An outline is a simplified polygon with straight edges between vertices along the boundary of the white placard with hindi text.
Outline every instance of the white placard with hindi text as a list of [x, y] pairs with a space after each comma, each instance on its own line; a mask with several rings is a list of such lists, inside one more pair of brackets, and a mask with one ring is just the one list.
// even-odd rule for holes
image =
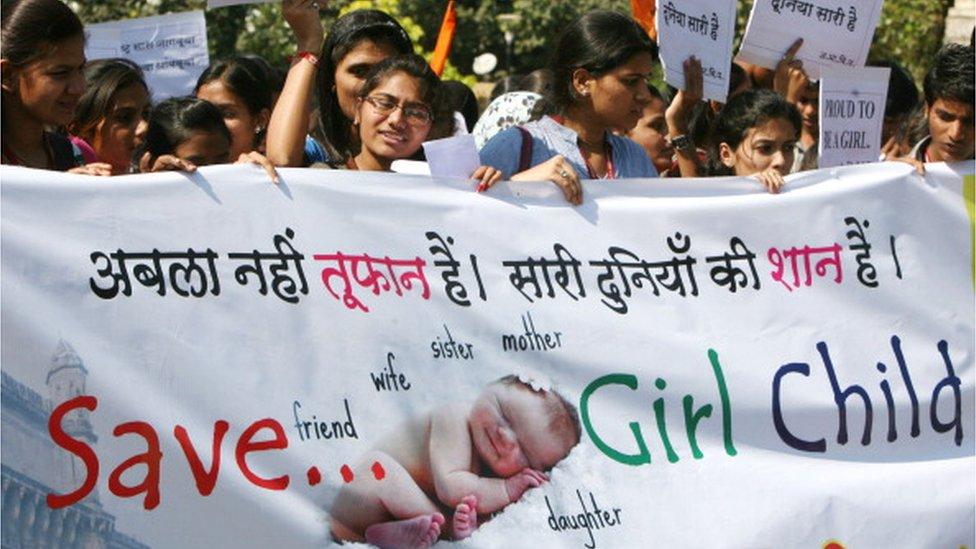
[[790, 46], [799, 38], [803, 38], [804, 42], [796, 57], [801, 60], [811, 80], [819, 80], [822, 67], [835, 66], [856, 68], [864, 66], [876, 26], [879, 20], [883, 0], [757, 0], [754, 4], [737, 59], [771, 69], [775, 68]]
[[819, 156], [819, 167], [823, 168], [843, 165], [876, 162], [880, 155], [882, 129], [890, 71], [890, 68], [869, 67], [849, 69], [827, 67], [822, 74], [819, 110], [820, 121]]
[[703, 98], [724, 102], [727, 96], [730, 77], [732, 42], [735, 29], [736, 0], [658, 0], [656, 13], [660, 56], [665, 72], [665, 81], [679, 89], [685, 89], [683, 62], [693, 55], [701, 61], [703, 72]]
[[85, 53], [86, 59], [90, 60], [120, 57], [121, 31], [116, 28], [102, 27], [96, 28], [88, 27], [86, 30]]
[[[200, 10], [142, 18], [128, 19], [86, 26], [90, 41], [97, 37], [97, 49], [90, 45], [85, 51], [89, 59], [124, 57], [136, 63], [143, 69], [154, 101], [192, 93], [198, 77], [209, 64], [206, 27], [204, 12]], [[113, 49], [109, 43], [114, 35], [118, 45]]]

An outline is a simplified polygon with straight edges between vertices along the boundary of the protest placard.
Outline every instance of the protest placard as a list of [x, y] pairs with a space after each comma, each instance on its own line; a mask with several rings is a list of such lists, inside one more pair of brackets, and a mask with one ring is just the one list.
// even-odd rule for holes
[[819, 154], [818, 163], [820, 168], [851, 164], [876, 162], [880, 156], [881, 140], [890, 68], [866, 67], [851, 69], [826, 67], [822, 73], [819, 100]]
[[842, 2], [832, 2], [828, 0], [756, 0], [753, 6], [737, 59], [771, 69], [775, 68], [789, 48], [800, 37], [805, 41], [795, 58], [802, 60], [804, 68], [811, 79], [818, 80], [823, 66], [860, 67], [864, 65], [875, 29], [880, 17], [883, 0], [846, 0]]
[[[645, 547], [687, 547], [973, 547], [974, 458], [974, 338], [971, 198], [973, 161], [957, 165], [929, 164], [924, 178], [900, 162], [843, 167], [791, 176], [783, 195], [768, 195], [750, 178], [584, 182], [585, 205], [570, 208], [555, 185], [503, 182], [481, 195], [467, 181], [371, 172], [281, 169], [279, 186], [254, 166], [212, 166], [193, 172], [126, 176], [116, 181], [2, 165], [2, 397], [4, 542], [10, 546], [175, 547], [319, 547], [355, 538], [379, 520], [453, 520], [467, 497], [476, 493], [480, 528], [467, 528], [470, 547]], [[436, 465], [457, 463], [461, 485]]]
[[106, 27], [95, 27], [90, 26], [86, 28], [85, 53], [86, 59], [91, 60], [121, 57], [120, 45], [121, 47], [122, 33], [118, 28]]
[[703, 73], [703, 97], [707, 99], [724, 102], [727, 96], [730, 77], [732, 42], [735, 29], [736, 0], [659, 0], [656, 12], [661, 59], [667, 83], [679, 89], [686, 89], [682, 63], [692, 54], [701, 61]]
[[[97, 48], [85, 49], [90, 60], [111, 57], [124, 57], [138, 64], [145, 74], [154, 102], [170, 97], [192, 94], [197, 78], [209, 64], [205, 18], [203, 11], [194, 11], [131, 19], [88, 25], [86, 29], [90, 36], [97, 37]], [[110, 47], [110, 41], [118, 35], [118, 42], [115, 48]]]

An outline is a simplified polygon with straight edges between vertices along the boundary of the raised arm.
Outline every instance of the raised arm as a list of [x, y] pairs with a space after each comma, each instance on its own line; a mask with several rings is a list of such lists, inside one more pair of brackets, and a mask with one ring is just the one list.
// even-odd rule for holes
[[[568, 202], [578, 205], [582, 203], [582, 187], [575, 169], [563, 156], [558, 155], [518, 173], [525, 136], [518, 129], [513, 127], [496, 134], [479, 152], [481, 163], [486, 166], [490, 166], [501, 172], [501, 179], [507, 178], [513, 181], [552, 181], [563, 193]], [[495, 183], [491, 182], [478, 190], [482, 193]]]
[[691, 138], [690, 120], [695, 107], [701, 102], [703, 94], [703, 74], [701, 61], [692, 56], [684, 61], [683, 66], [685, 81], [685, 90], [679, 90], [666, 111], [665, 116], [668, 129], [668, 141], [675, 149], [679, 170], [681, 177], [697, 177], [703, 174], [698, 162], [696, 145]]
[[777, 66], [774, 75], [774, 90], [784, 96], [787, 101], [795, 105], [799, 100], [802, 92], [809, 82], [801, 60], [794, 58], [803, 44], [803, 39], [799, 37], [790, 47]]
[[324, 39], [322, 23], [318, 12], [321, 1], [309, 0], [283, 0], [282, 7], [284, 18], [295, 34], [299, 55], [294, 58], [281, 93], [271, 116], [266, 140], [267, 158], [277, 166], [299, 167], [303, 165], [304, 144], [308, 129], [311, 101], [316, 79], [318, 58]]

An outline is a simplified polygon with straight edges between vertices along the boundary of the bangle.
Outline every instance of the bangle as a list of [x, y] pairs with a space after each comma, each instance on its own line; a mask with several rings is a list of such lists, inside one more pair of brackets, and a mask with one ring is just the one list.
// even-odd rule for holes
[[312, 52], [308, 51], [298, 51], [292, 57], [292, 62], [296, 62], [302, 59], [308, 60], [313, 66], [318, 67], [319, 61], [319, 57]]
[[665, 138], [666, 143], [681, 152], [693, 152], [695, 149], [695, 145], [692, 139], [686, 135], [673, 136], [675, 137], [667, 136]]

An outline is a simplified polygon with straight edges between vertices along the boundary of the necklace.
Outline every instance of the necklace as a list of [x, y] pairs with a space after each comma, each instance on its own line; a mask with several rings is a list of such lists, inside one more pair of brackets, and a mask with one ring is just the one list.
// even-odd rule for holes
[[603, 153], [606, 158], [606, 172], [603, 178], [608, 179], [616, 179], [617, 176], [613, 161], [612, 149], [606, 138], [598, 147], [577, 136], [577, 143], [579, 150], [587, 169], [589, 178], [592, 179], [600, 179], [596, 171], [591, 165], [586, 155], [587, 152], [594, 153], [598, 151]]
[[[590, 164], [586, 157], [586, 151], [593, 152], [599, 151], [603, 152], [607, 160], [607, 169], [603, 178], [608, 179], [616, 179], [618, 175], [613, 162], [612, 148], [604, 133], [603, 142], [597, 146], [582, 139], [577, 132], [577, 145], [590, 179], [600, 179], [596, 172]], [[565, 126], [564, 120], [563, 116], [558, 115], [550, 117], [559, 124]]]

